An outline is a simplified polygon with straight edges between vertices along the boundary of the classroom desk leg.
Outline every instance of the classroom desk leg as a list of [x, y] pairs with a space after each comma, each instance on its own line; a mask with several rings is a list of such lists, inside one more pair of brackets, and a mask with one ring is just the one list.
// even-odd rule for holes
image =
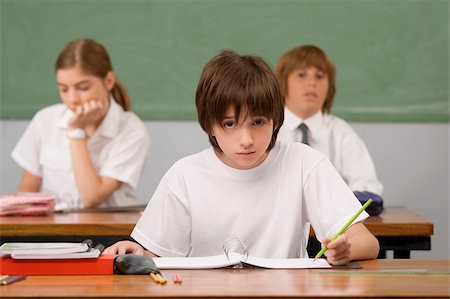
[[394, 259], [410, 259], [410, 251], [408, 250], [394, 250]]
[[[410, 259], [411, 253], [410, 255], [410, 250], [393, 250], [393, 258], [396, 259]], [[379, 255], [378, 253], [377, 259], [386, 259], [387, 254], [387, 250], [380, 248]]]
[[394, 255], [393, 258], [396, 259], [410, 259], [412, 250], [431, 250], [431, 236], [378, 236], [377, 238], [380, 244], [380, 252], [378, 258], [386, 258], [386, 251], [392, 250]]
[[380, 247], [379, 255], [378, 253], [377, 259], [386, 259], [386, 250], [385, 250], [381, 248]]

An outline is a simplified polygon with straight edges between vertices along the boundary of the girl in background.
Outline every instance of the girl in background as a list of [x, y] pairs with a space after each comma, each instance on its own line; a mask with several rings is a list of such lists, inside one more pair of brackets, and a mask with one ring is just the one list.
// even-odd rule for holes
[[62, 104], [57, 104], [44, 108], [36, 113], [25, 132], [12, 152], [12, 158], [25, 170], [16, 192], [45, 192], [55, 195], [57, 200], [56, 209], [91, 208], [101, 206], [121, 206], [137, 204], [134, 193], [145, 163], [150, 140], [144, 124], [130, 109], [130, 102], [127, 92], [115, 75], [108, 52], [102, 45], [91, 39], [80, 39], [69, 43], [58, 56], [55, 67], [56, 77]]

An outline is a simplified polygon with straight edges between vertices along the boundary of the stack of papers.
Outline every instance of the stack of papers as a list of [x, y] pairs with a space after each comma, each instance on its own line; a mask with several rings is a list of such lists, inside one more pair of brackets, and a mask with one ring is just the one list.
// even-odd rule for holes
[[28, 193], [19, 193], [15, 194], [7, 195], [0, 197], [0, 216], [5, 215], [19, 215], [23, 216], [27, 215], [31, 216], [44, 215], [54, 212], [55, 198], [52, 194], [30, 192]]
[[5, 243], [0, 246], [0, 256], [10, 256], [14, 259], [69, 259], [92, 258], [98, 258], [104, 249], [102, 244], [92, 247], [92, 240], [87, 240], [80, 243], [73, 243], [55, 242], [45, 243], [41, 242], [35, 243], [26, 243], [22, 242], [12, 243]]

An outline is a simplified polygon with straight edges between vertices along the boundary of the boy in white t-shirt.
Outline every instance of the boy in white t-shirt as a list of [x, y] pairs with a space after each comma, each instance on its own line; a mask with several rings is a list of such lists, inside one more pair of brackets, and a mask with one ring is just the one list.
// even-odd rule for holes
[[329, 249], [325, 254], [330, 264], [346, 264], [352, 260], [371, 259], [378, 257], [379, 243], [360, 221], [369, 216], [364, 212], [345, 233], [330, 243], [330, 236], [337, 232], [361, 205], [328, 160], [316, 150], [299, 143], [276, 143], [278, 131], [283, 122], [283, 100], [275, 77], [268, 64], [256, 56], [243, 56], [233, 51], [223, 51], [206, 64], [202, 73], [196, 94], [196, 103], [199, 122], [213, 146], [197, 154], [186, 157], [175, 163], [164, 176], [131, 235], [145, 250], [138, 244], [130, 241], [121, 241], [106, 249], [105, 253], [130, 253], [163, 256], [205, 256], [221, 254], [225, 240], [236, 238], [246, 245], [249, 255], [270, 258], [284, 258], [307, 257], [306, 247], [311, 223], [317, 236]]

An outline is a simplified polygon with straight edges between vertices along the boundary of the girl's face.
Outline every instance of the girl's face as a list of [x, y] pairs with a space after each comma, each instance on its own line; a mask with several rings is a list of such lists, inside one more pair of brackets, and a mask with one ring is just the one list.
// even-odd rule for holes
[[264, 161], [268, 154], [267, 149], [271, 141], [273, 132], [273, 121], [261, 116], [247, 116], [246, 111], [242, 111], [237, 124], [235, 120], [235, 111], [234, 107], [230, 107], [227, 111], [225, 119], [219, 124], [215, 124], [212, 128], [212, 134], [216, 139], [218, 144], [223, 152], [217, 152], [218, 157], [224, 164], [237, 169], [249, 169], [258, 166]]
[[305, 119], [313, 115], [322, 109], [325, 101], [329, 86], [329, 80], [327, 74], [313, 66], [296, 70], [289, 75], [287, 79], [287, 94], [285, 99], [286, 106], [293, 112], [302, 118]]
[[105, 78], [103, 79], [87, 73], [77, 66], [72, 68], [57, 70], [56, 75], [60, 96], [63, 102], [70, 110], [75, 111], [78, 106], [90, 101], [96, 101], [101, 102], [103, 109], [105, 115], [109, 107], [109, 92], [115, 84], [115, 78], [113, 73], [109, 72]]

